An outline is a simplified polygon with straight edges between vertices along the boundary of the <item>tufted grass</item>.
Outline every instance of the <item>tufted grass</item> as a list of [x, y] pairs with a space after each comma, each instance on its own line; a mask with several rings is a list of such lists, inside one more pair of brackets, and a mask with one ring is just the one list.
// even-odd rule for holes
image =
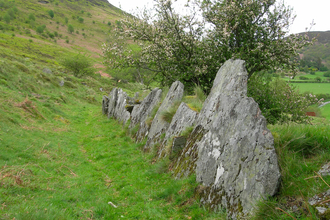
[[[0, 144], [1, 151], [0, 158], [0, 219], [188, 219], [225, 219], [224, 215], [211, 212], [199, 205], [194, 193], [197, 186], [194, 176], [178, 180], [174, 179], [168, 169], [166, 161], [153, 162], [154, 154], [147, 154], [142, 151], [143, 143], [135, 143], [126, 135], [122, 135], [124, 129], [116, 121], [107, 119], [101, 112], [101, 97], [111, 91], [113, 85], [110, 80], [96, 77], [76, 78], [71, 75], [63, 73], [61, 68], [39, 64], [26, 59], [13, 56], [1, 59], [0, 72]], [[60, 79], [70, 82], [70, 86], [59, 86]], [[52, 74], [42, 72], [45, 67], [52, 69]], [[117, 208], [108, 203], [112, 202]]]
[[[325, 191], [330, 188], [324, 182], [330, 183], [330, 177], [323, 177], [323, 180], [315, 173], [325, 164], [330, 161], [330, 127], [329, 123], [325, 124], [320, 123], [315, 125], [301, 124], [296, 124], [276, 125], [268, 126], [272, 133], [275, 141], [275, 148], [279, 159], [279, 163], [281, 170], [282, 179], [279, 192], [275, 197], [259, 203], [255, 216], [251, 219], [317, 219], [316, 212], [313, 207], [309, 206], [308, 199], [317, 194]], [[294, 211], [294, 206], [298, 209]]]

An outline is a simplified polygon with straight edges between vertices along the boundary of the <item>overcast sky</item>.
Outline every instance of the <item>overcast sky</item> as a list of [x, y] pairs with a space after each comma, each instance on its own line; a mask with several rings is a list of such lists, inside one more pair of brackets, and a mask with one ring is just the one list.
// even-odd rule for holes
[[[330, 30], [330, 20], [328, 15], [330, 8], [330, 0], [284, 0], [285, 4], [293, 7], [293, 11], [297, 16], [295, 21], [291, 27], [290, 30], [291, 33], [297, 33], [304, 32], [306, 27], [309, 27], [313, 20], [315, 24], [312, 29], [312, 31], [326, 31]], [[153, 0], [108, 0], [111, 4], [121, 8], [123, 10], [130, 13], [136, 10], [137, 7], [142, 9], [145, 4], [148, 8], [152, 7]], [[178, 0], [181, 2], [186, 2], [186, 0]]]

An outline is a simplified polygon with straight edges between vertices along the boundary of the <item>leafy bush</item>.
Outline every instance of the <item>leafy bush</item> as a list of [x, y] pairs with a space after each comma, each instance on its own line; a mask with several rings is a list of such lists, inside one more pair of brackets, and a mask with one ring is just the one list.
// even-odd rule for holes
[[84, 55], [79, 53], [80, 54], [78, 54], [71, 56], [67, 56], [60, 60], [60, 64], [67, 68], [68, 69], [73, 72], [74, 76], [79, 77], [87, 75], [92, 75], [94, 72], [94, 70], [92, 66], [92, 63], [89, 58]]
[[316, 77], [315, 79], [317, 82], [321, 82], [321, 78], [320, 77]]
[[31, 20], [35, 21], [35, 17], [34, 14], [30, 13], [29, 16], [29, 20]]
[[42, 34], [46, 27], [45, 25], [40, 25], [42, 26], [39, 26], [36, 28], [36, 32], [40, 34]]
[[299, 76], [299, 79], [304, 80], [308, 80], [310, 78], [303, 76]]
[[306, 109], [312, 104], [317, 103], [317, 98], [310, 94], [302, 95], [285, 81], [279, 78], [273, 79], [264, 75], [261, 77], [257, 77], [253, 76], [249, 79], [248, 86], [248, 96], [252, 97], [258, 103], [262, 113], [270, 124], [281, 123], [290, 121], [299, 122], [304, 122], [308, 121], [308, 116], [306, 116]]
[[78, 18], [78, 22], [83, 23], [84, 21], [84, 19], [80, 17]]
[[330, 77], [330, 71], [328, 71], [324, 73], [323, 76], [326, 77]]
[[74, 31], [74, 28], [70, 23], [68, 26], [68, 31], [71, 35]]
[[53, 10], [49, 10], [48, 13], [51, 18], [54, 18], [54, 11]]

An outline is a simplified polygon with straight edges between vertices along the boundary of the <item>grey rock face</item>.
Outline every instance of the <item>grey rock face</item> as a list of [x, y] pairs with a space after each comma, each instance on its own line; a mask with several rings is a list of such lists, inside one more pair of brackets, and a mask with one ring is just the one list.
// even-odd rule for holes
[[330, 190], [327, 190], [326, 192], [318, 194], [314, 196], [308, 200], [309, 204], [315, 207], [315, 208], [318, 212], [318, 217], [319, 215], [320, 219], [328, 219], [328, 215], [327, 215], [330, 211]]
[[218, 72], [211, 91], [197, 119], [197, 126], [200, 130], [197, 134], [202, 135], [202, 138], [197, 139], [195, 143], [189, 143], [189, 139], [184, 149], [177, 162], [175, 171], [177, 177], [192, 173], [191, 169], [195, 168], [196, 176], [196, 180], [203, 184], [200, 194], [202, 203], [208, 204], [215, 210], [219, 206], [226, 207], [229, 217], [235, 219], [243, 217], [250, 213], [257, 201], [267, 195], [274, 195], [279, 185], [280, 175], [278, 164], [273, 142], [273, 138], [266, 126], [266, 120], [261, 114], [260, 110], [257, 103], [253, 99], [246, 96], [247, 90], [247, 73], [244, 66], [244, 61], [238, 60], [228, 60], [221, 68]]
[[246, 71], [242, 65], [243, 65], [241, 60], [228, 60], [220, 69], [217, 74], [215, 79], [210, 93], [204, 103], [201, 111], [198, 118], [197, 123], [201, 125], [205, 128], [208, 128], [209, 124], [213, 121], [214, 118], [218, 116], [220, 112], [216, 111], [217, 108], [219, 108], [219, 104], [221, 97], [225, 95], [239, 97], [246, 97], [247, 89], [247, 78]]
[[160, 135], [161, 136], [166, 131], [170, 124], [167, 122], [161, 119], [161, 112], [162, 112], [168, 109], [173, 105], [175, 101], [180, 101], [182, 98], [184, 90], [184, 86], [181, 82], [177, 81], [171, 85], [171, 86], [168, 93], [163, 101], [154, 118], [151, 124], [150, 129], [148, 134], [148, 138], [145, 147], [144, 145], [144, 150], [148, 150], [151, 147], [156, 143], [160, 143], [161, 141]]
[[173, 169], [174, 174], [176, 178], [179, 178], [188, 176], [194, 173], [196, 169], [196, 163], [198, 156], [198, 144], [200, 140], [201, 140], [205, 133], [205, 129], [201, 125], [197, 125], [188, 137], [185, 146], [177, 160], [176, 159], [175, 165]]
[[127, 121], [128, 121], [130, 117], [130, 113], [126, 110], [126, 106], [127, 94], [121, 89], [115, 88], [110, 92], [109, 96], [108, 107], [108, 116], [109, 118], [112, 117], [120, 121], [125, 125]]
[[48, 68], [44, 68], [43, 71], [43, 73], [52, 74], [52, 71]]
[[135, 106], [131, 114], [131, 122], [129, 126], [130, 129], [134, 128], [135, 126], [139, 125], [139, 129], [137, 133], [135, 138], [138, 140], [142, 140], [145, 136], [149, 128], [145, 121], [150, 115], [153, 109], [159, 102], [161, 97], [162, 91], [161, 89], [157, 88], [155, 88], [149, 93], [147, 97], [144, 98], [140, 105]]
[[320, 175], [325, 176], [326, 176], [330, 175], [330, 162], [328, 162], [328, 163], [322, 166], [322, 167], [318, 172]]
[[102, 103], [102, 112], [103, 114], [107, 114], [108, 112], [109, 98], [107, 96], [103, 96]]
[[193, 126], [197, 118], [198, 114], [198, 113], [189, 108], [184, 102], [182, 102], [176, 112], [172, 119], [171, 123], [166, 131], [165, 137], [162, 143], [161, 144], [160, 149], [158, 153], [160, 157], [166, 155], [165, 147], [166, 147], [171, 137], [180, 136], [181, 132], [182, 132], [188, 127]]

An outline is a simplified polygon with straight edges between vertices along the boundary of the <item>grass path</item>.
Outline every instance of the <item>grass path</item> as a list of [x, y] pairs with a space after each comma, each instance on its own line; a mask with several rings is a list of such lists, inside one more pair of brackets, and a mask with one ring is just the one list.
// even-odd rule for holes
[[[99, 106], [87, 104], [72, 106], [63, 106], [65, 119], [44, 123], [36, 122], [32, 125], [0, 124], [0, 141], [2, 148], [0, 158], [0, 219], [144, 219], [210, 219], [219, 218], [219, 214], [209, 213], [198, 205], [193, 195], [196, 185], [194, 177], [181, 180], [174, 180], [166, 170], [165, 160], [151, 165], [152, 154], [141, 153], [141, 144], [136, 144], [126, 137], [118, 123], [103, 116], [100, 111]], [[117, 208], [107, 203], [112, 202]]]

